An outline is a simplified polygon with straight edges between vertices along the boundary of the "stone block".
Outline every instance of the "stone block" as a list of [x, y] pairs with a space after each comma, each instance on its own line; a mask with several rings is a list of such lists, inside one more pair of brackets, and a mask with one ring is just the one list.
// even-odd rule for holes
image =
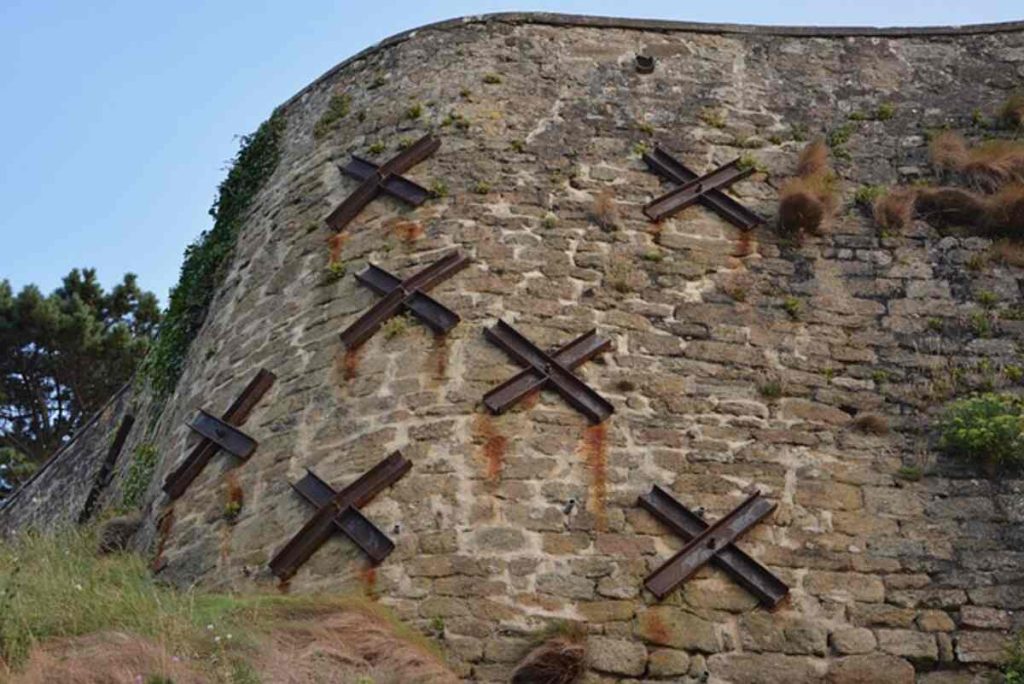
[[658, 678], [684, 675], [688, 672], [690, 665], [690, 657], [686, 652], [672, 649], [655, 649], [648, 657], [647, 673], [652, 677]]
[[636, 634], [645, 641], [652, 644], [680, 649], [701, 651], [707, 653], [714, 653], [721, 650], [722, 645], [714, 624], [674, 606], [655, 606], [642, 611], [637, 616], [635, 627]]
[[912, 665], [904, 659], [882, 654], [870, 654], [868, 655], [854, 655], [833, 660], [830, 665], [826, 682], [830, 684], [915, 684], [915, 671]]
[[958, 661], [965, 663], [985, 663], [999, 665], [1007, 660], [1011, 639], [1007, 634], [1001, 632], [979, 631], [962, 631], [954, 634], [955, 646], [955, 653]]
[[935, 637], [930, 634], [911, 630], [887, 629], [880, 629], [876, 631], [879, 650], [889, 654], [906, 658], [912, 661], [935, 661], [938, 657], [938, 651]]
[[850, 628], [840, 629], [832, 633], [830, 640], [833, 651], [840, 655], [852, 655], [868, 653], [874, 650], [877, 643], [874, 633], [870, 629], [854, 627]]
[[857, 601], [869, 603], [881, 603], [885, 598], [885, 590], [882, 580], [875, 576], [857, 573], [810, 570], [804, 578], [804, 589], [811, 595], [830, 598], [841, 601]]
[[638, 676], [643, 674], [646, 668], [647, 653], [642, 644], [633, 641], [614, 639], [598, 636], [591, 636], [588, 640], [587, 649], [589, 666], [598, 671], [629, 676]]

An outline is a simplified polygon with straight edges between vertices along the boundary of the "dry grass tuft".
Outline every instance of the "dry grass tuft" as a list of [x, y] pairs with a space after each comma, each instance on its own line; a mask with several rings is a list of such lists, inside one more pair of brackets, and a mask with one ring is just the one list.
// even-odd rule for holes
[[835, 189], [836, 177], [828, 162], [828, 147], [822, 140], [811, 142], [801, 153], [798, 163], [798, 175], [788, 180], [781, 188], [778, 218], [778, 228], [784, 235], [798, 236], [803, 233], [820, 234], [829, 219], [834, 213], [838, 203]]
[[990, 192], [1011, 181], [1024, 181], [1024, 143], [1012, 140], [999, 139], [986, 141], [974, 147], [968, 148], [962, 136], [954, 131], [945, 131], [936, 135], [931, 142], [931, 153], [933, 164], [940, 169], [960, 172], [975, 186]]
[[801, 177], [808, 178], [831, 173], [828, 157], [829, 149], [825, 142], [819, 139], [808, 144], [801, 153], [797, 165], [797, 175]]
[[605, 188], [600, 191], [595, 198], [591, 213], [591, 219], [602, 229], [606, 231], [612, 231], [618, 228], [619, 222], [619, 213], [611, 189]]
[[989, 248], [987, 254], [988, 261], [1004, 265], [1024, 268], [1024, 244], [1019, 242], [1007, 239], [1001, 239], [994, 242]]
[[1024, 236], [1024, 183], [1017, 183], [1006, 185], [987, 199], [987, 206], [986, 227], [990, 233], [1017, 238]]
[[941, 226], [980, 226], [984, 224], [987, 209], [985, 199], [973, 192], [951, 187], [940, 187], [938, 188], [919, 188], [916, 195], [915, 206], [916, 212], [929, 222]]
[[941, 170], [960, 170], [966, 162], [968, 157], [967, 145], [962, 135], [953, 131], [941, 131], [934, 136], [930, 143], [930, 153], [933, 164]]
[[570, 684], [578, 680], [585, 672], [586, 650], [583, 642], [569, 638], [559, 637], [548, 640], [529, 653], [518, 666], [512, 676], [511, 684]]
[[174, 658], [163, 645], [149, 639], [117, 632], [103, 632], [91, 635], [50, 641], [33, 650], [24, 668], [18, 673], [16, 681], [23, 684], [135, 684], [140, 681], [164, 681], [176, 684], [204, 684], [211, 680], [201, 668], [196, 668], [180, 658]]
[[864, 434], [882, 435], [889, 433], [889, 424], [887, 419], [883, 416], [871, 413], [859, 414], [852, 420], [852, 426]]
[[908, 226], [913, 218], [916, 193], [912, 188], [895, 188], [875, 201], [873, 205], [873, 215], [876, 222], [883, 230], [890, 232], [898, 232]]

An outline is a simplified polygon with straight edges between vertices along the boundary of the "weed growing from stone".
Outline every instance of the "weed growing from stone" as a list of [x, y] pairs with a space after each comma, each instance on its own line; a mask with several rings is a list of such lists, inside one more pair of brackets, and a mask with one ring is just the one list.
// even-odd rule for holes
[[122, 490], [121, 501], [118, 509], [123, 512], [133, 511], [140, 508], [156, 467], [157, 461], [157, 450], [153, 444], [139, 444], [134, 450]]
[[877, 185], [860, 186], [855, 193], [854, 200], [857, 205], [867, 208], [871, 208], [877, 199], [885, 194], [885, 188]]
[[431, 193], [433, 197], [438, 198], [446, 197], [449, 193], [449, 189], [447, 183], [442, 180], [435, 180], [431, 187]]
[[374, 90], [379, 88], [385, 85], [387, 81], [384, 75], [378, 74], [371, 83], [368, 87], [369, 90]]
[[972, 460], [1009, 464], [1024, 464], [1024, 399], [1011, 394], [982, 393], [954, 402], [939, 420], [940, 448], [951, 455]]
[[368, 151], [371, 155], [379, 155], [383, 153], [386, 149], [386, 145], [380, 141], [378, 141], [369, 146]]
[[524, 152], [526, 146], [524, 141], [519, 139], [511, 140], [510, 147], [514, 152], [522, 154]]
[[919, 481], [923, 476], [923, 470], [920, 466], [912, 465], [904, 465], [899, 468], [897, 472], [897, 477], [907, 481]]
[[314, 126], [313, 132], [314, 138], [319, 140], [328, 134], [336, 124], [340, 120], [347, 116], [350, 110], [350, 97], [345, 93], [332, 96], [328, 103], [327, 109]]
[[405, 114], [407, 119], [411, 120], [415, 120], [420, 119], [422, 115], [424, 110], [423, 105], [417, 102], [413, 104], [407, 109]]
[[405, 332], [410, 327], [410, 319], [405, 315], [401, 316], [394, 316], [381, 326], [381, 331], [385, 339], [389, 340]]
[[726, 120], [724, 112], [716, 109], [706, 108], [699, 113], [698, 118], [706, 124], [717, 129], [723, 129], [726, 125]]
[[792, 320], [799, 320], [802, 309], [802, 303], [798, 298], [791, 296], [785, 298], [783, 304], [783, 308]]
[[646, 142], [642, 141], [637, 141], [632, 147], [632, 151], [635, 156], [641, 157], [648, 152], [649, 152], [650, 148]]
[[552, 213], [547, 213], [542, 221], [542, 227], [549, 230], [555, 228], [558, 224], [558, 220], [557, 216]]
[[333, 261], [325, 268], [324, 281], [325, 284], [332, 284], [342, 279], [346, 273], [347, 269], [344, 263]]
[[783, 396], [784, 392], [784, 387], [781, 381], [777, 379], [766, 379], [758, 384], [757, 388], [759, 395], [763, 398], [771, 400], [777, 399]]
[[501, 84], [502, 80], [501, 76], [496, 73], [488, 73], [483, 76], [483, 82], [486, 84]]
[[663, 261], [665, 255], [660, 251], [656, 249], [651, 249], [644, 252], [640, 255], [641, 259], [651, 262], [655, 262], [655, 263]]
[[491, 187], [489, 183], [481, 180], [475, 183], [472, 189], [475, 194], [486, 195], [490, 193]]
[[998, 303], [998, 296], [993, 292], [986, 290], [982, 290], [977, 294], [976, 301], [979, 305], [988, 310], [993, 309]]

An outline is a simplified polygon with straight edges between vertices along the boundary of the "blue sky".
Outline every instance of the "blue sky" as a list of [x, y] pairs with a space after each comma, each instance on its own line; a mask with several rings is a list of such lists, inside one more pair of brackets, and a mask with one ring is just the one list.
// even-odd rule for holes
[[1024, 8], [1019, 1], [837, 1], [763, 2], [607, 1], [491, 2], [308, 2], [114, 1], [0, 0], [0, 91], [4, 96], [0, 119], [0, 275], [17, 288], [32, 282], [50, 292], [72, 266], [98, 267], [100, 280], [109, 286], [128, 270], [139, 274], [141, 286], [156, 292], [163, 302], [176, 279], [185, 246], [211, 224], [207, 212], [226, 163], [237, 147], [235, 135], [251, 131], [280, 103], [343, 58], [393, 33], [445, 18], [496, 11], [525, 10], [702, 21], [808, 25], [944, 25], [1024, 19]]

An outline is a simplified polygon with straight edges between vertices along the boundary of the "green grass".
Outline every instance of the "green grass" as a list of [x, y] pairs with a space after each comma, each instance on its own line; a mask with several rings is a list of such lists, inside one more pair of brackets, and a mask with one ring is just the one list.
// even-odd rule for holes
[[140, 444], [135, 448], [122, 491], [122, 494], [119, 511], [124, 512], [132, 511], [140, 508], [156, 467], [157, 461], [157, 450], [152, 444]]
[[331, 97], [328, 103], [327, 109], [316, 123], [313, 130], [314, 138], [318, 140], [329, 134], [335, 125], [349, 113], [351, 101], [347, 94], [339, 94]]
[[[437, 646], [395, 618], [388, 610], [361, 597], [316, 595], [286, 596], [275, 594], [230, 595], [176, 590], [154, 581], [145, 558], [131, 553], [96, 556], [97, 534], [94, 528], [74, 528], [50, 535], [27, 533], [12, 542], [0, 546], [0, 658], [16, 671], [23, 664], [33, 647], [47, 640], [114, 631], [146, 638], [163, 647], [169, 655], [179, 656], [202, 669], [212, 682], [260, 682], [248, 661], [264, 634], [287, 622], [347, 610], [360, 611], [387, 623], [398, 637], [438, 656]], [[164, 672], [141, 673], [156, 683]]]

